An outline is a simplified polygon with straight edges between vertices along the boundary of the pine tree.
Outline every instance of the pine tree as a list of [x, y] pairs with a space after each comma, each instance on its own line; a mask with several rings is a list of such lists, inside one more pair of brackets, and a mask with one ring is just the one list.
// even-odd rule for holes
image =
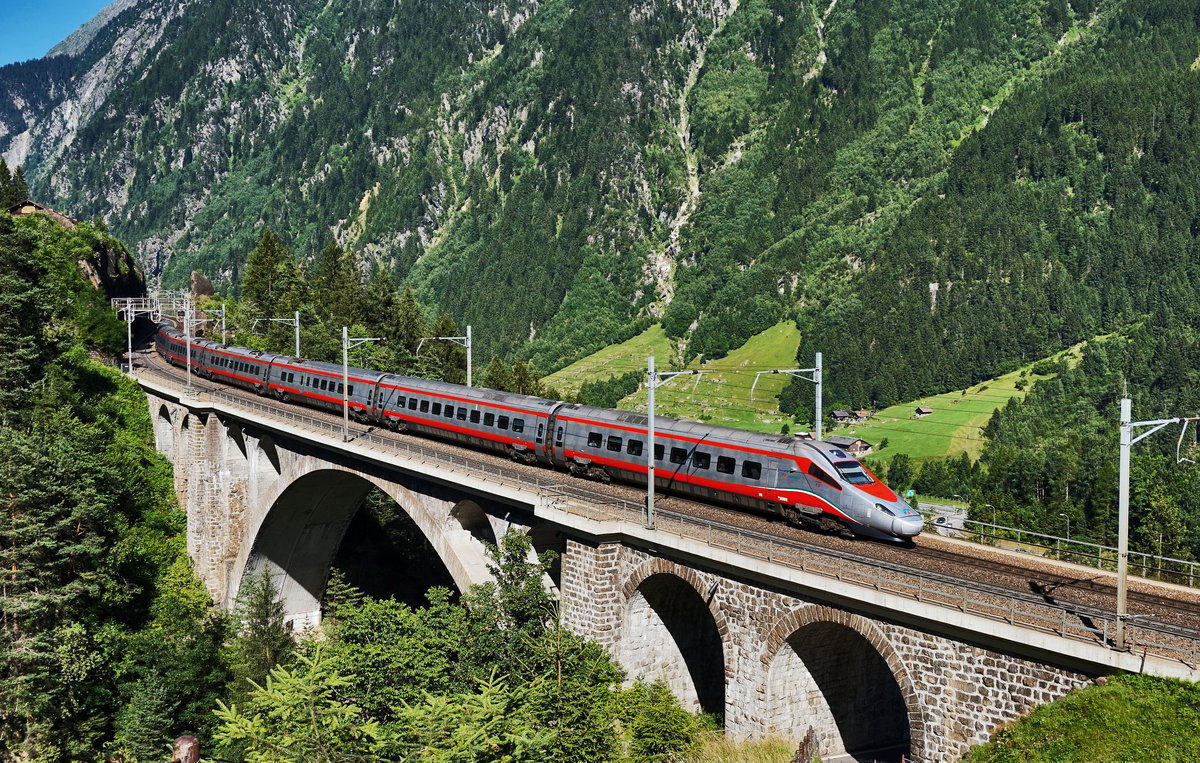
[[34, 255], [38, 243], [32, 234], [17, 226], [13, 218], [0, 211], [0, 424], [10, 424], [17, 412], [29, 406], [33, 384], [41, 378], [47, 350], [41, 336], [50, 312], [44, 308], [48, 276]]
[[104, 539], [99, 532], [106, 511], [93, 483], [95, 470], [84, 443], [69, 438], [95, 436], [80, 422], [64, 414], [49, 416], [30, 431], [0, 426], [0, 490], [4, 521], [0, 528], [0, 677], [5, 690], [0, 693], [0, 746], [14, 752], [51, 741], [61, 745], [67, 740], [48, 738], [69, 719], [76, 706], [61, 658], [61, 627], [78, 620], [100, 596], [107, 577], [97, 572], [104, 555]]
[[281, 266], [291, 261], [291, 252], [270, 228], [265, 227], [242, 272], [241, 291], [243, 299], [253, 305], [253, 311], [258, 316], [272, 317], [281, 291], [281, 286], [278, 282]]
[[[436, 372], [442, 380], [453, 383], [466, 384], [466, 348], [458, 343], [446, 340], [435, 342], [430, 349]], [[454, 320], [447, 313], [443, 313], [434, 324], [431, 330], [431, 335], [445, 337], [460, 335], [460, 331]]]
[[497, 355], [492, 357], [479, 386], [501, 391], [512, 391], [513, 379], [511, 371], [500, 357]]
[[284, 624], [285, 611], [278, 588], [269, 574], [262, 573], [251, 576], [243, 583], [234, 612], [236, 636], [231, 646], [234, 677], [230, 689], [231, 702], [240, 702], [252, 693], [252, 683], [263, 685], [272, 669], [285, 663], [295, 650], [295, 644]]
[[314, 293], [317, 310], [324, 321], [335, 327], [350, 326], [363, 320], [363, 305], [364, 295], [361, 268], [354, 253], [344, 249], [335, 242], [331, 242], [323, 248], [314, 260], [311, 275], [311, 282], [316, 288]]
[[135, 682], [129, 701], [116, 716], [119, 735], [123, 740], [127, 759], [136, 763], [159, 763], [170, 753], [172, 728], [178, 708], [170, 688], [161, 675], [154, 673]]
[[8, 210], [7, 208], [16, 202], [11, 199], [12, 179], [12, 175], [6, 161], [0, 155], [0, 209]]
[[412, 288], [407, 286], [398, 303], [395, 318], [395, 325], [389, 334], [395, 337], [396, 343], [411, 353], [415, 353], [421, 338], [429, 335], [428, 328], [423, 312], [415, 297]]
[[22, 166], [18, 166], [13, 173], [12, 181], [10, 191], [10, 205], [18, 203], [29, 198], [29, 190]]

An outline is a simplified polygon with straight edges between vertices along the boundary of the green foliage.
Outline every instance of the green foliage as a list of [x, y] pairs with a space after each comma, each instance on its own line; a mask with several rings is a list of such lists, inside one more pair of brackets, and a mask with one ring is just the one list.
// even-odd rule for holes
[[994, 733], [990, 742], [972, 749], [964, 759], [965, 763], [1091, 763], [1095, 761], [1153, 760], [1174, 763], [1195, 760], [1200, 753], [1200, 689], [1193, 683], [1142, 675], [1124, 675], [1109, 678], [1103, 686], [1094, 686], [1076, 691], [1062, 699], [1035, 709], [1029, 716]]
[[673, 698], [667, 685], [662, 682], [647, 684], [639, 681], [629, 689], [622, 692], [619, 699], [620, 710], [619, 715], [622, 725], [630, 729], [630, 759], [634, 761], [664, 761], [675, 760], [692, 749], [701, 726], [697, 718], [684, 711]]
[[244, 749], [247, 763], [276, 763], [282, 761], [333, 763], [357, 760], [375, 755], [384, 749], [385, 740], [378, 723], [367, 718], [360, 708], [341, 699], [341, 692], [354, 677], [339, 674], [329, 666], [318, 646], [310, 657], [302, 655], [291, 669], [281, 666], [272, 669], [264, 687], [256, 686], [244, 710], [235, 705], [218, 704], [216, 715], [222, 724], [214, 737], [217, 744]]
[[241, 585], [231, 624], [233, 638], [229, 647], [228, 661], [232, 668], [232, 679], [228, 695], [232, 703], [244, 702], [255, 686], [264, 683], [275, 667], [288, 664], [296, 646], [284, 623], [285, 612], [278, 588], [270, 574], [261, 573], [247, 577]]
[[613, 375], [604, 380], [586, 382], [580, 387], [579, 396], [585, 404], [605, 408], [616, 408], [619, 401], [638, 390], [646, 375], [639, 371], [631, 371], [619, 376]]
[[331, 755], [328, 735], [341, 734], [343, 755], [376, 755], [388, 759], [423, 761], [568, 760], [584, 763], [628, 759], [620, 753], [622, 739], [637, 751], [634, 760], [658, 760], [690, 748], [700, 724], [677, 704], [664, 685], [617, 690], [624, 675], [602, 648], [563, 629], [542, 579], [553, 557], [543, 553], [535, 563], [528, 535], [511, 530], [490, 552], [495, 582], [474, 587], [457, 603], [446, 589], [431, 589], [426, 607], [413, 608], [399, 602], [368, 598], [335, 578], [330, 588], [323, 634], [304, 640], [301, 660], [290, 669], [273, 671], [266, 687], [257, 686], [243, 705], [220, 707], [218, 740], [227, 755], [244, 755], [247, 760], [299, 760], [302, 755]]
[[396, 745], [399, 759], [435, 763], [483, 763], [500, 760], [515, 763], [533, 763], [560, 758], [554, 757], [552, 743], [556, 735], [555, 730], [544, 725], [532, 708], [532, 699], [542, 687], [543, 678], [515, 687], [493, 677], [481, 683], [477, 692], [447, 696], [428, 696], [422, 704], [404, 706], [400, 711], [399, 736]]
[[208, 709], [226, 678], [216, 650], [222, 634], [219, 618], [210, 618], [211, 601], [190, 570], [183, 542], [184, 521], [176, 506], [169, 465], [152, 450], [152, 431], [143, 393], [135, 384], [89, 357], [94, 336], [82, 321], [105, 305], [103, 298], [80, 274], [78, 262], [103, 246], [121, 247], [89, 223], [68, 230], [36, 215], [16, 220], [0, 213], [0, 311], [0, 367], [7, 373], [3, 414], [0, 483], [8, 501], [0, 541], [8, 581], [0, 605], [0, 658], [6, 690], [0, 694], [0, 738], [9, 754], [51, 761], [93, 758], [102, 748], [131, 760], [157, 758], [161, 741], [188, 730], [204, 735]]
[[16, 166], [15, 172], [10, 170], [5, 160], [0, 156], [0, 210], [5, 211], [10, 207], [29, 198], [29, 192], [28, 186], [22, 166]]

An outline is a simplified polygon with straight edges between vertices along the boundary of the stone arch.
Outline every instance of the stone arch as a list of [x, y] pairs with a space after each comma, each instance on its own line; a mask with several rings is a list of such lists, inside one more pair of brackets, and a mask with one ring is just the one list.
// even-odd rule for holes
[[475, 538], [481, 542], [485, 541], [494, 545], [498, 544], [495, 531], [488, 516], [476, 501], [468, 499], [459, 502], [450, 510], [450, 516], [457, 520], [462, 529], [468, 532]]
[[246, 441], [246, 435], [242, 423], [234, 419], [226, 419], [218, 418], [228, 439], [235, 445], [243, 460], [248, 460], [249, 453]]
[[765, 672], [765, 707], [762, 715], [766, 733], [801, 741], [811, 727], [819, 739], [821, 756], [870, 753], [882, 760], [900, 760], [903, 755], [923, 759], [925, 746], [923, 713], [910, 671], [877, 625], [861, 616], [831, 607], [812, 605], [789, 612], [776, 623], [767, 638], [761, 658]]
[[172, 419], [171, 412], [167, 404], [163, 403], [159, 406], [154, 424], [155, 444], [158, 452], [169, 456], [173, 461], [176, 460], [174, 423]]
[[535, 520], [528, 530], [529, 536], [535, 553], [540, 554], [546, 551], [551, 551], [555, 553], [555, 558], [547, 572], [550, 581], [556, 591], [561, 591], [562, 585], [562, 560], [566, 553], [566, 537], [559, 526], [548, 522]]
[[[449, 519], [450, 501], [426, 494], [380, 476], [337, 467], [321, 462], [290, 480], [279, 480], [270, 495], [264, 495], [256, 524], [252, 518], [247, 530], [254, 543], [241, 543], [242, 551], [230, 572], [240, 581], [253, 572], [277, 576], [286, 613], [293, 629], [302, 630], [319, 623], [322, 597], [331, 566], [346, 529], [373, 486], [388, 494], [411, 518], [430, 543], [461, 592], [471, 585], [489, 579], [482, 544]], [[231, 605], [236, 591], [225, 604]]]
[[280, 457], [273, 438], [269, 433], [260, 433], [257, 442], [259, 454], [259, 470], [265, 472], [266, 468], [262, 466], [262, 461], [264, 457], [276, 475], [280, 475], [282, 472]]
[[685, 707], [724, 716], [725, 711], [727, 663], [725, 644], [728, 627], [725, 617], [713, 599], [719, 580], [707, 585], [695, 571], [663, 559], [652, 559], [642, 564], [625, 583], [622, 591], [625, 601], [619, 638], [614, 647], [615, 657], [633, 677], [641, 676], [649, 680], [664, 679]]

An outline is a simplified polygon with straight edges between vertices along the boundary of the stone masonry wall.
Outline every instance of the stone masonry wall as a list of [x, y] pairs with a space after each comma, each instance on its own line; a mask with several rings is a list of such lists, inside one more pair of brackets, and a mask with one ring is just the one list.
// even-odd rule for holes
[[[569, 539], [562, 565], [563, 618], [568, 627], [603, 644], [631, 670], [641, 658], [622, 647], [623, 624], [632, 617], [645, 618], [639, 587], [652, 575], [675, 575], [704, 600], [723, 641], [721, 654], [705, 657], [724, 661], [726, 733], [737, 738], [777, 735], [800, 740], [811, 726], [822, 739], [822, 755], [840, 752], [841, 735], [869, 737], [869, 729], [839, 731], [832, 707], [857, 707], [856, 714], [867, 715], [886, 712], [887, 696], [861, 692], [862, 681], [880, 681], [870, 663], [883, 666], [893, 679], [893, 725], [906, 725], [911, 736], [910, 761], [957, 761], [968, 748], [985, 741], [997, 727], [1090, 682], [1090, 677], [1048, 666], [778, 592], [694, 566], [685, 566], [618, 543], [589, 544]], [[829, 670], [830, 660], [847, 669]]]

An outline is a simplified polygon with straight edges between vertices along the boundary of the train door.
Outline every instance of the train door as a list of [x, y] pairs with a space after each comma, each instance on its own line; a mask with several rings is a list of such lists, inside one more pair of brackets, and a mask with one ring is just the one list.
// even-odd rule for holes
[[562, 426], [557, 420], [557, 414], [563, 403], [558, 403], [551, 408], [545, 420], [539, 421], [535, 437], [535, 451], [540, 459], [552, 462], [555, 460], [555, 447], [552, 443], [558, 442], [557, 448], [561, 449], [563, 437]]
[[562, 404], [551, 412], [547, 420], [546, 452], [552, 463], [560, 466], [565, 465], [564, 449], [565, 433], [565, 423], [558, 418], [558, 411]]

